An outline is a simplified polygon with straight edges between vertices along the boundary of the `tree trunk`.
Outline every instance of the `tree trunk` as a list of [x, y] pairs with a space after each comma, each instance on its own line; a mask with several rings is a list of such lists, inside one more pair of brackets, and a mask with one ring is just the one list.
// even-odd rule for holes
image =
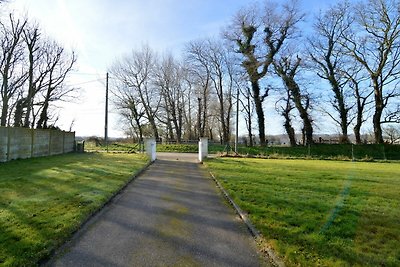
[[199, 96], [198, 101], [198, 113], [197, 124], [197, 128], [198, 134], [197, 132], [198, 138], [199, 140], [202, 136], [203, 138], [202, 131], [202, 119], [201, 121], [202, 115], [201, 117], [202, 112], [201, 103], [201, 99]]
[[256, 113], [257, 115], [259, 132], [260, 146], [264, 147], [266, 146], [265, 131], [265, 122], [264, 111], [262, 106], [262, 102], [260, 98], [260, 89], [258, 81], [253, 81], [255, 82], [251, 82], [253, 92], [253, 96], [255, 104]]
[[143, 140], [143, 132], [142, 127], [140, 123], [140, 119], [138, 115], [137, 117], [138, 114], [137, 109], [136, 111], [136, 107], [134, 112], [136, 113], [134, 117], [135, 122], [138, 128], [139, 136], [139, 142], [140, 144]]
[[8, 88], [8, 69], [9, 69], [6, 65], [4, 72], [2, 76], [3, 81], [2, 82], [2, 100], [2, 110], [1, 117], [0, 126], [6, 126], [7, 122], [8, 112], [9, 105]]
[[342, 143], [346, 144], [350, 143], [349, 137], [348, 136], [347, 117], [347, 115], [345, 119], [344, 116], [341, 121], [341, 126], [342, 134], [340, 138], [340, 143]]
[[226, 144], [229, 142], [229, 132], [226, 125], [225, 121], [224, 110], [222, 106], [221, 105], [220, 109], [221, 129], [222, 127], [222, 141], [225, 145]]
[[384, 143], [381, 125], [381, 120], [382, 112], [383, 108], [377, 105], [375, 108], [375, 112], [373, 116], [373, 120], [374, 136], [375, 142], [376, 144], [380, 144]]
[[363, 116], [364, 110], [368, 96], [364, 97], [361, 96], [361, 94], [358, 82], [352, 77], [350, 77], [350, 79], [354, 86], [354, 92], [356, 100], [356, 109], [357, 107], [356, 114], [356, 121], [355, 125], [353, 129], [356, 141], [356, 144], [362, 144], [361, 135], [361, 128], [364, 121]]
[[157, 142], [159, 139], [158, 129], [154, 119], [154, 117], [149, 117], [148, 119], [150, 124], [153, 131], [154, 138], [155, 138]]
[[3, 88], [4, 92], [2, 98], [2, 111], [1, 115], [0, 126], [6, 126], [8, 113], [8, 107], [9, 109], [6, 87], [4, 84], [4, 79], [3, 81]]
[[294, 147], [296, 144], [295, 131], [291, 124], [291, 121], [290, 112], [292, 108], [290, 104], [289, 94], [288, 93], [288, 98], [287, 100], [286, 107], [283, 111], [282, 113], [285, 119], [284, 127], [288, 136], [290, 142], [290, 146]]
[[48, 111], [49, 103], [48, 99], [46, 99], [43, 106], [42, 111], [41, 111], [39, 119], [37, 123], [37, 127], [38, 129], [43, 128], [41, 129], [46, 129], [48, 125], [47, 126], [48, 118]]
[[[47, 128], [48, 116], [49, 100], [50, 102], [51, 95], [54, 89], [55, 88], [52, 88], [51, 84], [49, 84], [47, 89], [47, 93], [44, 102], [43, 107], [41, 112], [40, 117], [37, 123], [37, 128], [41, 128], [45, 129]], [[50, 75], [50, 82], [52, 78], [52, 75]]]
[[333, 90], [335, 94], [337, 102], [337, 108], [339, 113], [340, 119], [341, 134], [340, 143], [350, 143], [348, 136], [348, 110], [345, 103], [343, 94], [338, 86], [333, 86]]
[[384, 105], [382, 95], [382, 90], [381, 90], [377, 79], [373, 79], [373, 83], [375, 100], [375, 111], [373, 117], [374, 138], [376, 144], [380, 144], [384, 143], [381, 124], [381, 119], [384, 107]]
[[248, 133], [249, 135], [249, 146], [252, 147], [254, 146], [253, 137], [252, 131], [250, 128]]
[[294, 147], [295, 145], [296, 147], [295, 131], [293, 127], [291, 126], [290, 121], [285, 121], [285, 122], [284, 126], [289, 138], [290, 144], [290, 146]]
[[354, 131], [355, 138], [356, 140], [356, 144], [360, 144], [362, 143], [361, 136], [360, 132], [361, 124], [358, 123], [358, 119], [357, 117], [357, 122], [353, 129]]
[[302, 105], [300, 90], [298, 85], [294, 80], [294, 78], [287, 75], [283, 73], [281, 73], [281, 77], [283, 78], [285, 84], [290, 91], [295, 105], [298, 111], [303, 122], [303, 127], [305, 138], [303, 138], [304, 145], [308, 145], [313, 143], [313, 131], [312, 122], [309, 116], [307, 109]]
[[7, 121], [8, 109], [8, 100], [7, 98], [3, 98], [2, 107], [2, 112], [1, 117], [0, 126], [6, 126]]
[[247, 94], [245, 95], [247, 102], [247, 107], [244, 105], [243, 104], [245, 112], [246, 110], [246, 115], [245, 119], [247, 127], [249, 140], [249, 146], [252, 147], [254, 146], [253, 142], [252, 123], [252, 105], [251, 101], [250, 88], [247, 88]]
[[33, 66], [34, 62], [33, 55], [33, 48], [30, 43], [29, 45], [28, 43], [29, 57], [29, 75], [28, 90], [28, 94], [26, 102], [26, 106], [27, 108], [25, 118], [24, 127], [29, 127], [29, 122], [31, 109], [32, 109], [34, 93], [33, 76]]
[[25, 106], [25, 104], [26, 98], [22, 98], [18, 100], [15, 107], [14, 118], [14, 127], [20, 127], [22, 126], [23, 110]]
[[313, 129], [312, 124], [308, 116], [307, 112], [305, 112], [303, 116], [301, 116], [303, 120], [305, 133], [306, 137], [306, 145], [312, 144], [314, 143], [313, 138]]
[[203, 111], [202, 122], [201, 135], [204, 137], [206, 134], [206, 129], [207, 115], [207, 111], [208, 103], [206, 95], [204, 95], [203, 106], [202, 113]]
[[178, 103], [178, 112], [177, 117], [174, 121], [176, 130], [176, 133], [177, 143], [181, 143], [182, 139], [182, 134], [183, 116], [183, 111], [180, 106], [181, 104], [182, 103]]
[[249, 115], [248, 119], [246, 119], [248, 133], [249, 141], [249, 146], [252, 147], [254, 146], [253, 140], [252, 125], [251, 117]]
[[172, 120], [175, 130], [176, 142], [179, 143], [181, 142], [181, 135], [180, 126], [177, 120], [177, 118], [174, 118], [173, 121]]
[[174, 138], [174, 134], [172, 125], [171, 120], [168, 115], [167, 120], [167, 129], [168, 139], [173, 140]]

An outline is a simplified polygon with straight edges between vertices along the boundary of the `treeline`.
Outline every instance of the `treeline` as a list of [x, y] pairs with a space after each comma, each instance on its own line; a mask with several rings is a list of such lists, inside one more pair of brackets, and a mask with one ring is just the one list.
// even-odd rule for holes
[[[246, 123], [249, 144], [252, 145], [255, 127], [258, 133], [257, 139], [262, 146], [266, 145], [266, 118], [272, 114], [265, 114], [266, 103], [275, 103], [275, 109], [282, 116], [284, 128], [292, 145], [299, 143], [312, 144], [314, 128], [319, 127], [327, 118], [340, 128], [340, 141], [347, 144], [352, 129], [357, 143], [361, 143], [362, 128], [367, 121], [373, 126], [374, 143], [383, 143], [383, 125], [400, 122], [400, 0], [366, 0], [355, 3], [341, 1], [317, 14], [305, 14], [300, 8], [298, 1], [290, 1], [280, 4], [267, 1], [263, 5], [253, 4], [240, 9], [222, 31], [220, 38], [196, 40], [187, 44], [179, 60], [171, 55], [158, 56], [148, 45], [122, 57], [111, 66], [110, 71], [114, 81], [113, 87], [114, 101], [126, 126], [126, 131], [140, 139], [148, 135], [180, 141], [205, 136], [225, 143], [231, 141], [237, 102], [240, 114]], [[302, 136], [301, 140], [296, 140], [296, 127], [299, 123]], [[312, 27], [305, 23], [306, 16], [313, 19]]]
[[0, 98], [0, 126], [28, 127], [33, 128], [48, 128], [53, 127], [58, 118], [56, 112], [55, 102], [68, 99], [74, 89], [65, 85], [65, 80], [68, 74], [72, 69], [76, 60], [76, 56], [73, 52], [67, 51], [64, 47], [45, 35], [40, 27], [37, 23], [31, 22], [26, 18], [17, 18], [12, 14], [5, 16], [3, 13], [0, 18], [0, 81], [1, 85]]

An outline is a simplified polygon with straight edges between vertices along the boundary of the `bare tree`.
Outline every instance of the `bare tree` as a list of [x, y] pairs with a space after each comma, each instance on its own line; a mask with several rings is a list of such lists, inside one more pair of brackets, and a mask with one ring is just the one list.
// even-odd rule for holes
[[155, 56], [150, 47], [145, 46], [139, 51], [132, 51], [131, 55], [123, 57], [121, 60], [117, 61], [111, 69], [111, 73], [124, 84], [125, 88], [133, 91], [131, 94], [138, 97], [135, 102], [137, 105], [137, 99], [140, 103], [143, 108], [147, 119], [151, 127], [153, 136], [157, 139], [159, 139], [158, 126], [157, 128], [156, 116], [160, 106], [161, 98], [157, 91], [152, 88], [153, 69], [155, 64]]
[[[41, 59], [40, 51], [42, 52], [39, 41], [40, 41], [40, 35], [38, 26], [34, 24], [31, 28], [29, 25], [23, 30], [24, 39], [28, 52], [28, 67], [29, 65], [28, 74], [28, 92], [27, 96], [24, 101], [26, 108], [26, 113], [24, 123], [24, 127], [29, 127], [29, 122], [31, 111], [33, 108], [33, 100], [36, 94], [40, 89], [36, 87], [36, 84], [34, 84], [34, 69]], [[39, 76], [43, 76], [46, 74], [42, 72]], [[17, 113], [21, 114], [22, 112]]]
[[391, 144], [393, 144], [400, 143], [400, 128], [398, 125], [397, 127], [394, 125], [388, 125], [388, 126], [383, 128], [384, 133], [386, 136], [388, 140], [387, 141]]
[[288, 136], [291, 147], [296, 146], [296, 140], [295, 131], [292, 125], [292, 115], [291, 113], [294, 108], [292, 104], [291, 95], [291, 90], [289, 90], [287, 86], [286, 89], [286, 96], [280, 98], [275, 105], [275, 109], [282, 115], [284, 119], [284, 123], [283, 125]]
[[218, 100], [218, 109], [219, 113], [218, 120], [220, 121], [221, 131], [221, 139], [222, 143], [226, 144], [230, 141], [231, 133], [231, 123], [233, 104], [233, 96], [232, 98], [233, 89], [236, 77], [235, 78], [234, 60], [227, 49], [225, 49], [221, 43], [217, 41], [212, 41], [208, 41], [210, 47], [209, 54], [209, 60], [211, 64], [211, 77]]
[[290, 1], [280, 6], [270, 2], [266, 2], [264, 6], [260, 7], [256, 5], [251, 6], [238, 12], [232, 23], [233, 32], [227, 32], [226, 37], [230, 40], [236, 43], [239, 53], [243, 55], [242, 66], [246, 69], [252, 90], [253, 100], [255, 104], [256, 112], [258, 120], [259, 135], [261, 147], [266, 145], [265, 132], [265, 119], [263, 107], [263, 103], [268, 95], [268, 89], [262, 89], [260, 82], [267, 74], [276, 54], [282, 49], [287, 39], [290, 39], [296, 32], [296, 25], [303, 19], [303, 15], [299, 12], [297, 1]]
[[[347, 54], [351, 56], [362, 65], [369, 76], [374, 94], [375, 111], [373, 117], [374, 136], [376, 143], [383, 143], [382, 128], [383, 116], [385, 109], [389, 107], [392, 100], [400, 97], [400, 89], [395, 84], [400, 74], [400, 1], [396, 0], [369, 0], [352, 7], [354, 21], [357, 23], [353, 29], [343, 32], [342, 37], [343, 40], [342, 45], [346, 50]], [[391, 121], [393, 117], [386, 117]]]
[[302, 92], [298, 83], [296, 82], [295, 77], [298, 71], [301, 61], [301, 60], [297, 55], [296, 59], [293, 59], [289, 56], [282, 56], [279, 61], [275, 61], [274, 65], [276, 72], [281, 78], [285, 86], [290, 93], [290, 97], [292, 98], [296, 108], [298, 111], [303, 122], [303, 144], [313, 144], [313, 132], [312, 119], [309, 113], [310, 101], [310, 96], [306, 93]]
[[240, 102], [242, 108], [241, 109], [246, 125], [247, 133], [248, 131], [249, 145], [250, 147], [254, 146], [253, 137], [253, 123], [252, 123], [254, 111], [255, 107], [254, 108], [254, 103], [252, 100], [253, 98], [251, 94], [251, 88], [247, 86], [242, 86], [240, 90], [241, 95]]
[[[0, 22], [1, 34], [1, 52], [0, 69], [2, 85], [1, 90], [1, 102], [2, 108], [1, 125], [11, 125], [12, 119], [14, 127], [34, 127], [36, 117], [40, 116], [37, 128], [47, 127], [50, 116], [49, 111], [50, 102], [58, 101], [66, 98], [73, 89], [63, 85], [67, 74], [71, 69], [76, 60], [74, 53], [70, 62], [66, 58], [65, 49], [42, 37], [38, 24], [29, 24], [27, 20], [16, 20], [11, 14], [9, 17], [9, 23]], [[39, 109], [34, 110], [35, 106]]]
[[207, 120], [209, 116], [209, 110], [208, 110], [210, 94], [211, 86], [211, 70], [206, 58], [204, 43], [200, 41], [194, 41], [187, 44], [186, 51], [186, 62], [188, 63], [187, 67], [191, 81], [197, 85], [193, 88], [197, 97], [197, 105], [198, 109], [197, 114], [197, 128], [196, 126], [197, 137], [202, 137], [206, 136], [206, 132]]
[[77, 59], [74, 51], [70, 54], [61, 46], [54, 42], [48, 42], [45, 48], [44, 56], [47, 67], [46, 76], [46, 81], [42, 96], [39, 101], [40, 105], [40, 115], [37, 124], [37, 128], [47, 128], [48, 126], [50, 103], [63, 100], [73, 92], [76, 88], [65, 85], [65, 79], [72, 69]]
[[132, 129], [140, 143], [143, 141], [144, 133], [144, 121], [145, 112], [143, 107], [140, 103], [139, 98], [134, 95], [131, 89], [126, 87], [122, 84], [116, 86], [113, 92], [115, 97], [114, 99], [114, 103], [123, 119], [123, 121], [129, 125], [129, 129]]
[[183, 113], [184, 121], [184, 130], [185, 138], [189, 140], [191, 140], [195, 139], [195, 136], [196, 128], [193, 122], [194, 121], [193, 119], [195, 115], [195, 110], [194, 105], [196, 104], [196, 100], [194, 97], [194, 84], [191, 78], [190, 77], [190, 71], [186, 68], [186, 64], [185, 63], [182, 72], [183, 70], [183, 82], [182, 80], [183, 85], [186, 89], [185, 90], [184, 98], [187, 100], [184, 103]]
[[347, 11], [350, 7], [348, 2], [342, 2], [332, 7], [317, 17], [314, 26], [315, 34], [309, 40], [309, 49], [308, 53], [315, 64], [313, 68], [317, 73], [320, 78], [328, 81], [334, 98], [330, 101], [335, 113], [327, 112], [334, 122], [340, 126], [341, 130], [341, 136], [340, 141], [343, 143], [349, 143], [348, 132], [348, 128], [352, 120], [349, 116], [353, 105], [349, 99], [353, 95], [347, 86], [348, 78], [344, 72], [350, 63], [345, 55], [343, 48], [340, 44], [340, 39], [341, 33], [350, 27], [351, 23], [347, 15]]
[[[176, 140], [179, 144], [182, 140], [184, 117], [185, 95], [185, 88], [183, 85], [183, 70], [173, 57], [171, 54], [165, 56], [160, 63], [155, 74], [155, 85], [159, 88], [163, 101], [162, 107], [165, 111], [165, 117], [163, 121], [167, 126], [167, 131], [169, 135], [169, 138], [174, 139], [174, 132], [176, 137]], [[157, 119], [162, 120], [159, 115]]]
[[219, 134], [221, 143], [225, 144], [230, 141], [231, 133], [231, 124], [233, 104], [233, 98], [232, 94], [237, 72], [234, 67], [234, 59], [231, 54], [223, 45], [220, 41], [211, 39], [190, 42], [187, 48], [188, 56], [191, 60], [193, 68], [197, 68], [199, 70], [192, 70], [198, 73], [202, 73], [203, 77], [201, 80], [208, 81], [208, 85], [214, 92], [218, 104], [215, 110], [216, 112], [216, 118], [218, 121]]
[[355, 123], [353, 129], [355, 137], [356, 144], [362, 144], [361, 132], [361, 128], [363, 124], [367, 121], [367, 116], [364, 115], [368, 111], [368, 107], [372, 102], [370, 98], [373, 92], [366, 83], [368, 79], [367, 75], [362, 72], [362, 66], [355, 65], [342, 73], [347, 76], [348, 82], [348, 87], [352, 90], [355, 100], [354, 108], [355, 110]]
[[21, 41], [24, 28], [27, 24], [27, 20], [15, 19], [11, 13], [7, 24], [0, 21], [0, 27], [1, 35], [0, 48], [1, 52], [0, 57], [0, 61], [1, 89], [0, 88], [2, 109], [0, 121], [0, 126], [6, 126], [9, 121], [9, 110], [10, 100], [23, 85], [27, 78], [26, 70], [21, 65], [24, 58], [24, 49]]

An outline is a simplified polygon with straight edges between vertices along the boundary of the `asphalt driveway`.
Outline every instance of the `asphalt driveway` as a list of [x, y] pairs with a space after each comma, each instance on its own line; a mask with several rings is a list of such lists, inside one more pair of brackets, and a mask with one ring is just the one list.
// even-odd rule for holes
[[255, 242], [247, 230], [245, 225], [225, 202], [218, 190], [206, 171], [197, 162], [197, 154], [158, 153], [156, 162], [151, 166], [108, 205], [88, 222], [73, 238], [67, 245], [63, 247], [47, 265], [52, 266], [260, 266], [262, 262], [258, 253]]

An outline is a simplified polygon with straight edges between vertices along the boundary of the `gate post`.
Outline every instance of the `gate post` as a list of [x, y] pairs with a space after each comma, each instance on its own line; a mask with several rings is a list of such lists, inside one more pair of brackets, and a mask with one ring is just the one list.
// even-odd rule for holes
[[145, 149], [149, 157], [151, 162], [154, 162], [156, 159], [156, 142], [155, 138], [147, 138], [145, 144]]
[[199, 162], [202, 163], [205, 157], [206, 159], [208, 155], [208, 138], [203, 138], [205, 137], [201, 138], [200, 137], [199, 146]]

